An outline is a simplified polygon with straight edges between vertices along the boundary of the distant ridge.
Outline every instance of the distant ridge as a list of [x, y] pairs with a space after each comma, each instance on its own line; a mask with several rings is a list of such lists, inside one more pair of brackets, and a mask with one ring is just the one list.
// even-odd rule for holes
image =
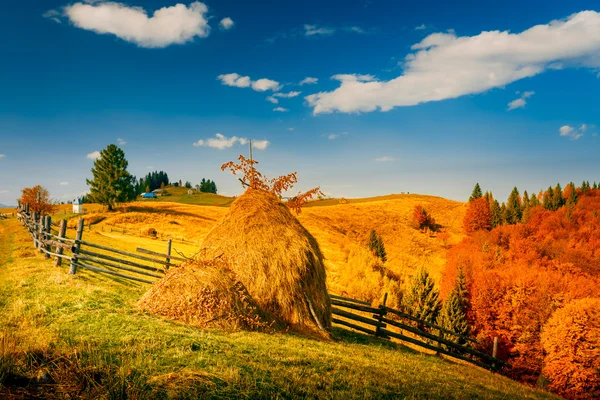
[[0, 204], [0, 209], [5, 208], [16, 208], [16, 206], [10, 206], [2, 204]]

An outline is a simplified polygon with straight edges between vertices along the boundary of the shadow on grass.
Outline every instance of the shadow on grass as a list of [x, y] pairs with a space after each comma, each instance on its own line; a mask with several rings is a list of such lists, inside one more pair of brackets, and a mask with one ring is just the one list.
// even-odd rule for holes
[[134, 206], [126, 206], [123, 208], [121, 208], [117, 211], [126, 212], [136, 212], [156, 214], [164, 214], [172, 216], [182, 216], [191, 217], [208, 221], [216, 221], [214, 218], [206, 217], [193, 213], [182, 211], [173, 210], [167, 207], [161, 208], [150, 207]]

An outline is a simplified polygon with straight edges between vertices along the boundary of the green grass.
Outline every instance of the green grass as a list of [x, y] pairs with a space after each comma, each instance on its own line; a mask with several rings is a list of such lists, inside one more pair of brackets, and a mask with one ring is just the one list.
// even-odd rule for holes
[[[199, 330], [136, 311], [136, 302], [148, 287], [121, 283], [104, 276], [82, 271], [74, 276], [68, 275], [68, 265], [55, 269], [50, 261], [32, 251], [32, 244], [24, 229], [14, 220], [0, 221], [0, 370], [0, 397], [119, 398], [153, 399], [158, 398], [329, 398], [333, 399], [372, 398], [463, 398], [506, 399], [521, 398], [544, 399], [552, 396], [483, 370], [423, 354], [402, 346], [335, 328], [333, 341], [321, 341], [290, 334], [274, 334]], [[44, 385], [35, 377], [48, 378]]]
[[227, 207], [236, 199], [233, 197], [228, 197], [210, 193], [202, 193], [194, 192], [194, 194], [188, 194], [188, 189], [184, 187], [174, 187], [170, 186], [166, 188], [167, 192], [164, 196], [160, 195], [155, 199], [139, 199], [140, 201], [155, 202], [172, 202], [186, 204], [213, 206], [222, 206]]

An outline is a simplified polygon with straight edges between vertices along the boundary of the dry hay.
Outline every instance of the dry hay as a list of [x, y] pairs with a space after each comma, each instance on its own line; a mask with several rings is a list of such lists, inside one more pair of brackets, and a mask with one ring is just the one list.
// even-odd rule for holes
[[261, 311], [242, 283], [238, 281], [225, 262], [218, 260], [210, 262], [192, 262], [171, 268], [163, 279], [155, 284], [140, 300], [138, 305], [142, 310], [201, 328], [218, 328], [232, 330], [264, 330], [270, 326], [269, 317]]
[[319, 323], [323, 329], [329, 329], [331, 325], [331, 306], [325, 283], [326, 277], [322, 254], [314, 237], [303, 227], [286, 206], [274, 195], [260, 190], [248, 189], [245, 193], [234, 201], [228, 214], [207, 234], [201, 249], [200, 256], [207, 259], [222, 257], [231, 261], [231, 268], [261, 308], [273, 314], [281, 321], [300, 331], [311, 332], [317, 331]]

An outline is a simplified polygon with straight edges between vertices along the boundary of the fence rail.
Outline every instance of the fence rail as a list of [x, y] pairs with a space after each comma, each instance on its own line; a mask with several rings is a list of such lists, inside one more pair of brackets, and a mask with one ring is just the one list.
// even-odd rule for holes
[[18, 209], [17, 217], [30, 233], [35, 247], [48, 258], [54, 257], [55, 261], [54, 265], [58, 267], [62, 265], [62, 260], [68, 260], [70, 267], [70, 273], [75, 275], [80, 268], [86, 270], [118, 277], [126, 280], [151, 284], [162, 278], [169, 268], [177, 265], [173, 261], [184, 261], [187, 259], [171, 255], [172, 241], [168, 240], [165, 254], [139, 248], [136, 249], [136, 253], [129, 252], [83, 240], [85, 228], [83, 219], [79, 219], [75, 239], [66, 238], [66, 220], [62, 220], [58, 223], [53, 223], [50, 216], [40, 216], [36, 213], [30, 213], [27, 205]]
[[[336, 295], [330, 295], [333, 317], [332, 321], [336, 324], [345, 326], [367, 334], [386, 339], [395, 338], [434, 351], [438, 354], [444, 354], [479, 366], [491, 370], [499, 370], [507, 364], [496, 358], [494, 349], [494, 355], [486, 354], [469, 344], [480, 344], [475, 340], [426, 321], [421, 320], [413, 316], [386, 306], [387, 294], [385, 294], [383, 301], [377, 308], [367, 302]], [[356, 310], [364, 315], [355, 314]]]

